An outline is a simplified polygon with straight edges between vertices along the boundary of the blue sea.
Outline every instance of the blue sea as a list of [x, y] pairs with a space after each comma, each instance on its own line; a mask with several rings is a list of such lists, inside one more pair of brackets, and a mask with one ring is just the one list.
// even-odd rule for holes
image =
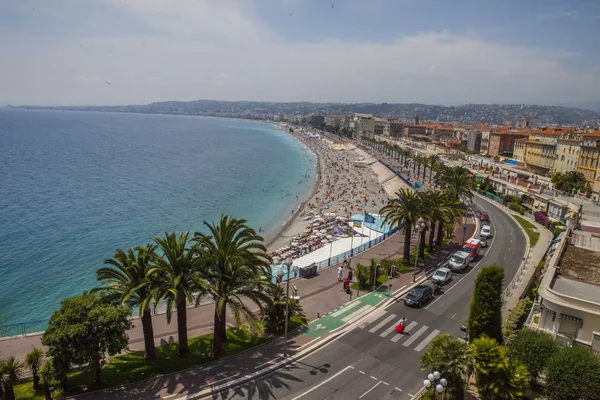
[[236, 120], [196, 117], [137, 114], [0, 109], [0, 322], [9, 323], [48, 318], [60, 305], [61, 300], [97, 286], [95, 272], [117, 249], [150, 243], [153, 237], [172, 231], [205, 231], [203, 221], [214, 222], [222, 213], [246, 219], [252, 227], [265, 229], [263, 236], [274, 235], [299, 203], [306, 199], [315, 181], [315, 156], [289, 135], [268, 124]]

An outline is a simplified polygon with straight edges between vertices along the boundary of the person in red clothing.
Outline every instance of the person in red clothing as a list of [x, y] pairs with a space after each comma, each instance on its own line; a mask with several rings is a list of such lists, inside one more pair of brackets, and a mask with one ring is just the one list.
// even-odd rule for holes
[[402, 334], [404, 333], [405, 327], [406, 318], [402, 317], [404, 318], [401, 318], [400, 322], [396, 327], [395, 329], [397, 333]]

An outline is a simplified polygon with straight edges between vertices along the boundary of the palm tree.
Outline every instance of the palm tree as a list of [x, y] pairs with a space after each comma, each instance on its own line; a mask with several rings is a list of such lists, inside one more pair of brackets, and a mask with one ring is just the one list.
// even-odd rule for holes
[[263, 238], [247, 225], [245, 220], [222, 215], [217, 225], [204, 222], [210, 232], [209, 236], [196, 231], [194, 239], [198, 246], [200, 263], [204, 266], [202, 274], [208, 285], [210, 293], [215, 301], [213, 355], [218, 357], [227, 339], [226, 334], [226, 316], [228, 306], [239, 325], [242, 321], [242, 316], [249, 323], [251, 328], [256, 329], [259, 323], [259, 319], [243, 300], [247, 299], [262, 308], [272, 300], [265, 291], [271, 284], [272, 272], [270, 266], [271, 259], [263, 242]]
[[449, 334], [442, 333], [433, 340], [421, 357], [420, 362], [422, 369], [432, 371], [437, 370], [447, 379], [449, 391], [452, 395], [453, 400], [462, 398], [463, 391], [462, 378], [463, 373], [469, 364], [471, 359], [471, 353], [468, 344], [461, 340]]
[[0, 377], [2, 377], [2, 384], [4, 390], [5, 400], [15, 400], [14, 386], [23, 376], [24, 368], [24, 364], [18, 360], [13, 356], [12, 356], [7, 359], [1, 362], [0, 363]]
[[145, 353], [145, 360], [152, 360], [156, 359], [151, 307], [156, 298], [159, 284], [157, 273], [158, 269], [152, 260], [156, 258], [155, 252], [156, 246], [149, 244], [144, 247], [139, 246], [134, 249], [129, 249], [125, 252], [121, 249], [117, 249], [112, 259], [105, 260], [105, 264], [110, 266], [97, 269], [97, 279], [103, 282], [103, 289], [120, 296], [120, 304], [126, 304], [132, 307], [137, 307], [141, 320], [144, 339]]
[[42, 366], [39, 372], [44, 390], [45, 400], [52, 400], [50, 388], [52, 381], [55, 377], [53, 364], [52, 364], [51, 360], [46, 360]]
[[421, 213], [421, 200], [415, 191], [408, 189], [400, 189], [396, 194], [396, 198], [380, 210], [380, 214], [384, 216], [384, 224], [389, 223], [396, 226], [400, 229], [403, 227], [405, 238], [404, 238], [403, 261], [409, 264], [410, 260], [410, 245], [411, 241], [412, 227], [420, 217]]
[[500, 400], [517, 400], [522, 398], [526, 393], [529, 387], [529, 378], [527, 368], [515, 359], [508, 358], [505, 353], [505, 358], [503, 363], [500, 367], [495, 375], [496, 378], [490, 382], [487, 388], [493, 398]]
[[[174, 233], [166, 233], [164, 238], [157, 236], [154, 240], [164, 255], [160, 257], [155, 257], [155, 262], [158, 266], [161, 279], [161, 286], [159, 290], [158, 303], [166, 299], [166, 310], [167, 322], [171, 321], [173, 307], [176, 307], [178, 336], [178, 354], [180, 358], [187, 357], [190, 353], [187, 338], [187, 304], [193, 302], [193, 293], [198, 292], [204, 295], [208, 286], [199, 273], [199, 266], [196, 260], [197, 254], [197, 244], [188, 243], [189, 232], [178, 234]], [[201, 296], [197, 295], [196, 304], [200, 301]]]
[[430, 183], [432, 180], [432, 174], [434, 170], [437, 166], [439, 162], [440, 157], [436, 154], [432, 154], [428, 159], [428, 164], [430, 168], [429, 179]]
[[[271, 302], [265, 311], [263, 317], [269, 330], [276, 333], [283, 333], [285, 325], [286, 293], [282, 285], [270, 285], [266, 291], [271, 300]], [[295, 299], [289, 299], [289, 307], [288, 320], [294, 316], [305, 317], [305, 315], [299, 300]]]
[[[429, 251], [433, 252], [433, 242], [436, 223], [440, 220], [443, 211], [440, 192], [432, 191], [426, 191], [424, 192], [419, 192], [419, 196], [421, 200], [421, 208], [422, 206], [421, 217], [426, 221], [429, 231]], [[425, 229], [421, 234], [419, 252], [420, 257], [424, 257], [425, 243]]]
[[33, 380], [33, 387], [34, 391], [39, 390], [39, 378], [38, 371], [40, 367], [42, 360], [44, 356], [44, 352], [42, 348], [34, 348], [31, 352], [26, 355], [25, 361], [26, 365], [30, 368], [32, 374]]
[[458, 200], [463, 199], [471, 199], [473, 196], [473, 192], [475, 189], [475, 182], [471, 175], [470, 171], [467, 168], [460, 166], [454, 167], [446, 167], [441, 169], [435, 178], [436, 182], [440, 187], [448, 192]]

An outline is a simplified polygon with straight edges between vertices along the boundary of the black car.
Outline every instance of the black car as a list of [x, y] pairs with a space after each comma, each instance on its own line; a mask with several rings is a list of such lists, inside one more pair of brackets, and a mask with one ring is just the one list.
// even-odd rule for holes
[[404, 305], [411, 306], [420, 307], [429, 300], [433, 297], [433, 290], [430, 286], [424, 285], [419, 285], [411, 290], [404, 298]]

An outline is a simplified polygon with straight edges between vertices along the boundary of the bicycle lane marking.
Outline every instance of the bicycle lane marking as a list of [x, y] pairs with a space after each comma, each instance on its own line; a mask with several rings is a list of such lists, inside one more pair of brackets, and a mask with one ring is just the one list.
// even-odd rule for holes
[[352, 302], [348, 303], [328, 314], [308, 324], [303, 334], [311, 339], [315, 339], [324, 335], [355, 320], [366, 314], [366, 310], [372, 309], [377, 305], [387, 299], [387, 289], [380, 289], [358, 298]]

